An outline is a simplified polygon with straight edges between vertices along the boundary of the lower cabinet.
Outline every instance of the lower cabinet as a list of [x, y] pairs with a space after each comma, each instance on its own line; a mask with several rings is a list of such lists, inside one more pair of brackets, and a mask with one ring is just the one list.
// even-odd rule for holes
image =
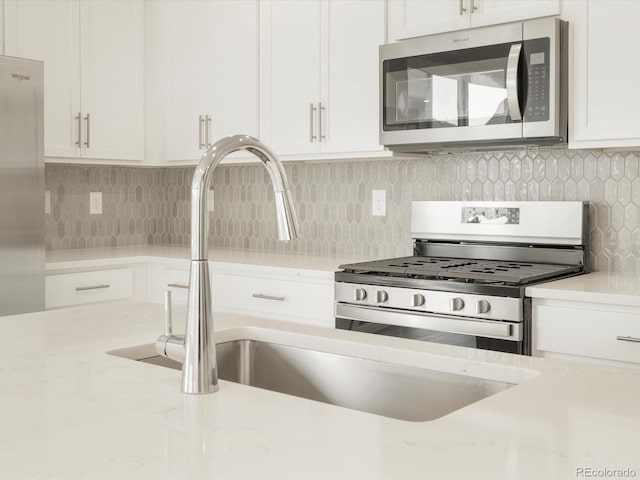
[[45, 276], [45, 305], [46, 309], [130, 298], [134, 297], [134, 277], [132, 268], [123, 268], [95, 271], [55, 274]]
[[299, 323], [312, 324], [334, 328], [333, 310], [334, 289], [332, 272], [304, 270], [246, 265], [227, 264], [212, 268], [212, 289], [214, 309]]
[[[334, 295], [333, 272], [257, 265], [210, 262], [213, 307], [215, 311], [223, 311], [298, 323], [334, 327], [333, 304]], [[158, 258], [146, 261], [96, 270], [95, 266], [83, 269], [76, 264], [73, 272], [67, 273], [62, 268], [50, 273], [45, 277], [46, 293], [46, 309], [130, 298], [155, 303], [164, 303], [165, 291], [170, 291], [172, 303], [176, 305], [187, 305], [189, 289], [190, 261], [185, 259]]]
[[540, 299], [533, 298], [533, 343], [532, 348], [534, 356], [561, 358], [640, 368], [640, 307]]

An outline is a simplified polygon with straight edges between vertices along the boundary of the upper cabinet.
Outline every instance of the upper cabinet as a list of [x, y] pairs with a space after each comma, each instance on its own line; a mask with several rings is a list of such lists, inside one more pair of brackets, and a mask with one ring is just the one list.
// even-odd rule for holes
[[163, 0], [146, 3], [146, 36], [147, 48], [146, 71], [147, 104], [146, 115], [148, 124], [147, 149], [148, 162], [161, 164], [169, 162], [196, 163], [209, 146], [222, 137], [239, 133], [258, 136], [258, 2], [228, 0], [196, 1]]
[[640, 43], [637, 39], [637, 26], [640, 21], [640, 2], [633, 0], [622, 0], [613, 2], [605, 0], [577, 0], [571, 3], [572, 36], [570, 44], [572, 55], [570, 82], [571, 88], [569, 146], [573, 148], [636, 148], [640, 146], [640, 124], [637, 113], [640, 109], [640, 96], [637, 92], [640, 75]]
[[105, 0], [82, 1], [76, 0], [5, 0], [5, 54], [45, 61], [45, 155], [48, 161], [59, 161], [100, 159], [100, 163], [125, 163], [142, 160], [144, 153], [143, 92], [143, 1], [131, 0], [116, 2]]
[[295, 2], [284, 0], [265, 0], [260, 3], [261, 49], [260, 76], [260, 128], [263, 139], [277, 152], [292, 157], [307, 154], [338, 156], [355, 152], [381, 152], [378, 137], [379, 94], [378, 87], [378, 46], [384, 42], [385, 3], [381, 0], [344, 0], [340, 1], [314, 0]]
[[388, 25], [389, 41], [464, 29], [559, 14], [560, 10], [560, 0], [398, 0], [388, 0]]

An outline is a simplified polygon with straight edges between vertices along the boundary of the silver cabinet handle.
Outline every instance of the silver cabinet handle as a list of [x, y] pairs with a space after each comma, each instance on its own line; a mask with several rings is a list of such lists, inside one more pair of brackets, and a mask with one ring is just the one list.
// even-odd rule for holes
[[323, 133], [323, 115], [325, 111], [325, 107], [323, 106], [321, 102], [318, 105], [318, 113], [319, 135], [319, 141], [321, 142], [325, 139], [325, 135]]
[[470, 13], [473, 14], [478, 8], [475, 4], [475, 0], [470, 0]]
[[459, 15], [462, 16], [466, 10], [464, 7], [464, 0], [459, 0]]
[[312, 142], [316, 141], [317, 137], [315, 134], [315, 112], [318, 110], [312, 102], [310, 105], [310, 142]]
[[74, 143], [79, 147], [81, 147], [82, 127], [82, 119], [81, 112], [78, 112], [77, 117], [76, 115], [75, 119], [77, 123], [77, 141]]
[[75, 289], [77, 292], [84, 291], [102, 289], [110, 288], [110, 284], [101, 284], [97, 285], [80, 287], [76, 287]]
[[212, 145], [211, 140], [211, 126], [212, 116], [211, 118], [208, 114], [206, 115], [205, 116], [205, 141], [206, 145], [204, 145], [208, 148]]
[[618, 341], [624, 341], [629, 342], [640, 343], [640, 338], [631, 336], [618, 336], [616, 337]]
[[83, 144], [88, 148], [90, 148], [90, 115], [88, 112], [85, 118], [86, 122], [86, 140]]
[[282, 296], [274, 296], [262, 294], [257, 294], [256, 293], [252, 294], [253, 299], [254, 298], [270, 300], [279, 301], [284, 301], [286, 297]]
[[168, 283], [167, 286], [168, 287], [174, 288], [189, 289], [189, 285], [180, 284], [176, 283]]
[[198, 148], [201, 149], [204, 147], [203, 138], [203, 124], [204, 120], [202, 116], [203, 115], [199, 115], [199, 144]]
[[511, 45], [507, 61], [506, 80], [508, 108], [512, 120], [517, 121], [522, 120], [522, 115], [520, 110], [518, 94], [518, 84], [519, 62], [522, 47], [521, 43]]

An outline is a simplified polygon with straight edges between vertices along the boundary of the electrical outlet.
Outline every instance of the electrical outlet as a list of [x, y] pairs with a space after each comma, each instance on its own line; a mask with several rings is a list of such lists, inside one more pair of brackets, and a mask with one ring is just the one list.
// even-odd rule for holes
[[214, 209], [214, 191], [215, 190], [211, 189], [207, 191], [207, 199], [208, 211], [213, 213]]
[[90, 196], [89, 200], [90, 204], [89, 206], [90, 214], [103, 214], [102, 207], [102, 192], [90, 192]]
[[372, 190], [372, 216], [386, 216], [386, 190]]
[[48, 190], [45, 190], [45, 194], [44, 211], [45, 214], [50, 214], [51, 212], [51, 197], [50, 193], [52, 193]]

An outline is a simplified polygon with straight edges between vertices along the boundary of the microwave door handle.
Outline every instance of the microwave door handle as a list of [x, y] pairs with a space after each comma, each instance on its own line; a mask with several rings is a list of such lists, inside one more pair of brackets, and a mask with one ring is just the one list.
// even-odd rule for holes
[[517, 121], [522, 121], [522, 114], [520, 110], [518, 91], [519, 60], [522, 48], [522, 43], [511, 45], [507, 61], [506, 78], [507, 99], [508, 109], [512, 120]]

